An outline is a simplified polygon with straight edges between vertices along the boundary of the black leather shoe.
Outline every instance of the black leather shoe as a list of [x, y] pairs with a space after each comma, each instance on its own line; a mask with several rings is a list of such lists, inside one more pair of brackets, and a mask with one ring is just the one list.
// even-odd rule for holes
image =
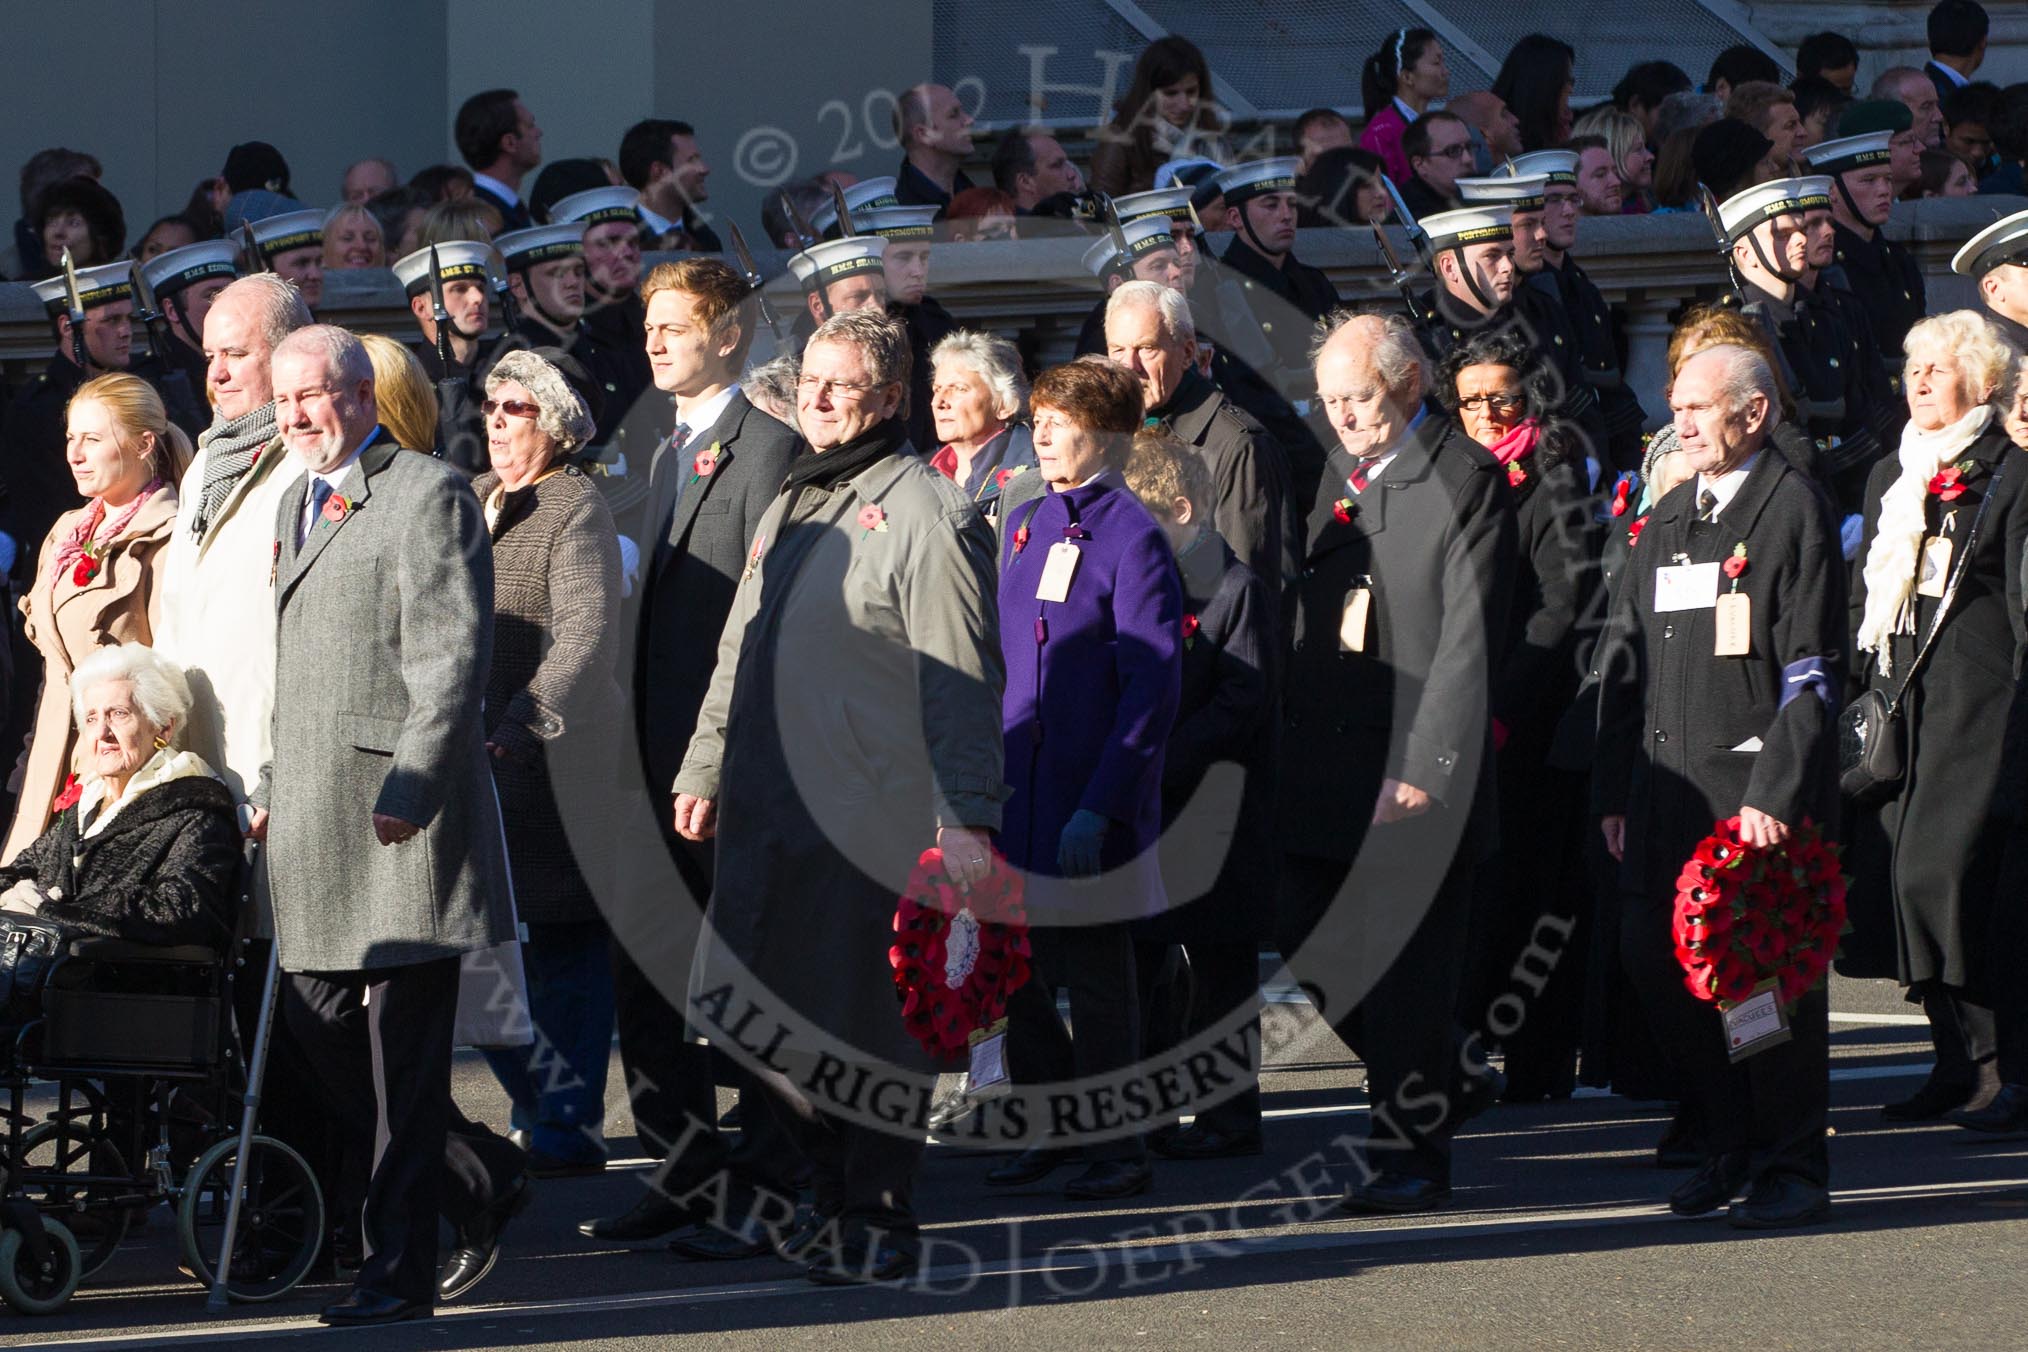
[[1097, 1161], [1066, 1184], [1063, 1195], [1072, 1200], [1110, 1200], [1136, 1196], [1149, 1190], [1153, 1180], [1152, 1169], [1142, 1160], [1117, 1159]]
[[2028, 1132], [2028, 1085], [2005, 1083], [1985, 1107], [1960, 1109], [1948, 1115], [1948, 1120], [1958, 1126], [1989, 1134], [2011, 1134]]
[[1075, 1159], [1075, 1151], [1067, 1148], [1043, 1146], [1031, 1146], [986, 1173], [985, 1182], [992, 1187], [1014, 1187], [1036, 1182], [1057, 1168]]
[[916, 1254], [885, 1243], [870, 1244], [864, 1237], [848, 1241], [835, 1253], [827, 1253], [807, 1266], [806, 1275], [810, 1281], [822, 1285], [850, 1285], [886, 1283], [910, 1278], [917, 1271], [918, 1259]]
[[508, 1223], [528, 1207], [533, 1197], [533, 1187], [525, 1173], [513, 1187], [470, 1223], [459, 1237], [459, 1242], [439, 1273], [438, 1302], [450, 1303], [465, 1295], [490, 1273], [498, 1259], [500, 1239]]
[[1751, 1230], [1783, 1229], [1815, 1224], [1827, 1218], [1830, 1207], [1830, 1198], [1827, 1189], [1792, 1177], [1763, 1178], [1756, 1184], [1747, 1198], [1732, 1205], [1728, 1213], [1728, 1223], [1735, 1228]]
[[775, 1254], [784, 1261], [799, 1265], [808, 1265], [823, 1245], [836, 1242], [835, 1218], [824, 1215], [807, 1206], [798, 1208], [794, 1222], [788, 1230], [772, 1232], [769, 1237]]
[[1160, 1133], [1150, 1137], [1149, 1145], [1154, 1152], [1166, 1158], [1188, 1160], [1257, 1156], [1263, 1153], [1262, 1138], [1258, 1130], [1247, 1132], [1229, 1131], [1216, 1126], [1199, 1122], [1176, 1131]]
[[1675, 1189], [1669, 1197], [1669, 1209], [1679, 1216], [1690, 1217], [1704, 1215], [1728, 1205], [1745, 1182], [1744, 1162], [1739, 1156], [1727, 1154], [1709, 1157], [1693, 1176]]
[[650, 1190], [627, 1211], [616, 1216], [596, 1218], [578, 1224], [579, 1233], [589, 1238], [614, 1242], [636, 1242], [660, 1238], [684, 1227], [690, 1219], [687, 1213], [661, 1192]]
[[1916, 1093], [1905, 1099], [1884, 1105], [1881, 1110], [1881, 1117], [1895, 1121], [1927, 1121], [1943, 1119], [1954, 1110], [1964, 1107], [1977, 1091], [1977, 1082], [1969, 1077], [1943, 1077], [1933, 1072]]
[[320, 1315], [320, 1323], [331, 1326], [360, 1326], [384, 1324], [432, 1317], [435, 1309], [428, 1303], [403, 1300], [397, 1297], [367, 1290], [355, 1289], [340, 1300], [324, 1308]]
[[1434, 1210], [1450, 1201], [1451, 1191], [1447, 1184], [1391, 1170], [1382, 1170], [1367, 1182], [1349, 1186], [1341, 1202], [1341, 1209], [1352, 1214], [1405, 1214]]
[[677, 1231], [667, 1244], [669, 1251], [684, 1259], [703, 1262], [744, 1260], [768, 1255], [774, 1250], [766, 1236], [726, 1230], [714, 1225], [696, 1224]]

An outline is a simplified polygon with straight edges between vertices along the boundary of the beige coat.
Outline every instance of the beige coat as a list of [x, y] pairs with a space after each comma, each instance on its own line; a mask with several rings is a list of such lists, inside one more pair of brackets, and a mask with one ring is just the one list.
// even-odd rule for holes
[[271, 577], [278, 505], [301, 471], [276, 438], [264, 448], [254, 466], [240, 479], [201, 541], [192, 532], [209, 451], [200, 449], [184, 479], [187, 491], [165, 554], [163, 593], [158, 603], [156, 647], [188, 676], [194, 703], [183, 744], [213, 767], [239, 800], [247, 798], [269, 756], [275, 672], [276, 624]]
[[162, 586], [163, 555], [179, 506], [175, 488], [166, 485], [151, 496], [122, 535], [111, 542], [100, 571], [90, 584], [77, 588], [68, 577], [55, 581], [53, 609], [51, 566], [58, 543], [76, 527], [89, 507], [81, 506], [60, 517], [42, 546], [32, 591], [20, 602], [26, 633], [43, 658], [43, 682], [18, 805], [0, 860], [7, 863], [44, 831], [51, 818], [50, 806], [74, 767], [75, 733], [69, 675], [98, 646], [133, 642], [151, 645]]

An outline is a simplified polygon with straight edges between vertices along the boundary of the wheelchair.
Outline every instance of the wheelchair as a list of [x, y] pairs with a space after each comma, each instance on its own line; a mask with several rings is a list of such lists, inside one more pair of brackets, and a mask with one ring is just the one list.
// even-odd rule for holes
[[[83, 1281], [110, 1261], [133, 1226], [160, 1203], [173, 1210], [184, 1272], [209, 1289], [208, 1309], [280, 1298], [311, 1272], [325, 1236], [325, 1206], [315, 1173], [296, 1149], [254, 1131], [279, 978], [272, 945], [257, 945], [242, 931], [222, 954], [203, 947], [160, 948], [97, 937], [71, 939], [50, 965], [27, 1011], [18, 991], [11, 1040], [0, 1046], [0, 1087], [6, 1094], [4, 1147], [0, 1147], [0, 1300], [24, 1315], [61, 1310]], [[266, 972], [250, 967], [253, 954], [266, 949]], [[251, 1047], [241, 1048], [240, 1024], [251, 1024]]]

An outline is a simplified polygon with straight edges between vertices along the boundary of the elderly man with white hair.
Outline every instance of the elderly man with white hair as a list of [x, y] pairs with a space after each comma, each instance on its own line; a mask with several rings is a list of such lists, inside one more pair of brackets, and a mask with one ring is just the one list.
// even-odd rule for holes
[[1308, 511], [1306, 548], [1293, 589], [1294, 617], [1284, 691], [1283, 756], [1278, 815], [1285, 852], [1277, 929], [1281, 950], [1341, 1038], [1366, 1061], [1372, 1114], [1359, 1177], [1344, 1202], [1353, 1212], [1414, 1212], [1441, 1206], [1451, 1194], [1451, 1136], [1485, 1090], [1454, 1050], [1453, 1025], [1474, 870], [1492, 848], [1491, 648], [1505, 622], [1517, 527], [1503, 469], [1452, 420], [1423, 412], [1428, 377], [1420, 346], [1405, 319], [1367, 315], [1339, 319], [1315, 358], [1319, 397], [1336, 439]]
[[1122, 283], [1107, 302], [1104, 327], [1107, 357], [1140, 380], [1147, 417], [1158, 420], [1198, 454], [1210, 472], [1213, 489], [1212, 524], [1233, 550], [1276, 595], [1297, 570], [1294, 554], [1301, 531], [1293, 512], [1288, 459], [1281, 444], [1198, 370], [1196, 333], [1187, 298], [1177, 290], [1141, 279]]
[[495, 1198], [450, 1149], [450, 1060], [461, 954], [513, 938], [504, 848], [482, 722], [493, 632], [493, 566], [481, 508], [463, 479], [441, 460], [397, 445], [377, 419], [372, 367], [360, 340], [331, 325], [309, 325], [276, 347], [271, 365], [277, 424], [298, 473], [292, 476], [272, 519], [270, 577], [278, 630], [271, 762], [253, 796], [269, 856], [275, 937], [286, 981], [281, 1013], [316, 1074], [327, 1112], [371, 1164], [362, 1216], [364, 1259], [351, 1292], [322, 1313], [327, 1324], [371, 1324], [428, 1316], [439, 1298], [435, 1244], [440, 1206], [459, 1232], [460, 1273], [483, 1275], [501, 1227], [527, 1196], [525, 1182]]
[[1774, 374], [1759, 354], [1724, 344], [1702, 351], [1681, 365], [1670, 391], [1671, 412], [1692, 476], [1665, 495], [1652, 511], [1617, 586], [1615, 610], [1594, 662], [1603, 674], [1593, 792], [1608, 850], [1621, 864], [1623, 964], [1669, 1062], [1709, 1158], [1668, 1200], [1674, 1213], [1695, 1217], [1725, 1207], [1735, 1228], [1764, 1229], [1815, 1223], [1827, 1214], [1828, 1002], [1821, 984], [1787, 1007], [1791, 1039], [1733, 1061], [1718, 1007], [1690, 993], [1671, 927], [1677, 877], [1715, 821], [1737, 816], [1742, 839], [1755, 848], [1779, 844], [1810, 823], [1834, 833], [1839, 809], [1836, 731], [1846, 669], [1845, 570], [1832, 506], [1821, 490], [1770, 443], [1779, 398]]

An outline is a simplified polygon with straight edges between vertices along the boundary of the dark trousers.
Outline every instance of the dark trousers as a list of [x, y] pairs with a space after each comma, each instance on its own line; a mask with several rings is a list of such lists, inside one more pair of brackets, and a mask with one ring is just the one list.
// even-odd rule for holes
[[458, 958], [452, 957], [421, 963], [354, 973], [289, 973], [282, 994], [282, 1014], [317, 1082], [324, 1106], [352, 1149], [369, 1160], [361, 1220], [364, 1262], [355, 1280], [356, 1287], [431, 1305], [436, 1297], [438, 1215], [461, 1229], [494, 1201], [498, 1190], [519, 1173], [520, 1151], [455, 1111], [450, 1094], [450, 1066], [458, 987]]
[[[2028, 827], [2017, 823], [2010, 834], [2002, 860], [1998, 895], [2000, 899], [1993, 907], [1989, 944], [1992, 957], [1991, 970], [2017, 973], [2028, 956], [2028, 906], [2022, 899], [2028, 896]], [[1998, 1068], [2003, 1082], [2028, 1087], [2028, 981], [2017, 976], [1992, 983]]]
[[[817, 1107], [791, 1077], [770, 1069], [753, 1072], [754, 1096], [743, 1101], [743, 1118], [763, 1106], [781, 1135], [811, 1162], [815, 1212], [836, 1222], [848, 1240], [874, 1232], [899, 1249], [913, 1250], [920, 1231], [912, 1196], [926, 1141], [921, 1131], [905, 1124], [881, 1129], [833, 1115]], [[874, 1071], [883, 1077], [897, 1074], [891, 1066]]]
[[[1009, 998], [1007, 1051], [1010, 1074], [1023, 1085], [1064, 1082], [1126, 1070], [1140, 1057], [1139, 997], [1133, 943], [1126, 923], [1074, 927], [1037, 926], [1029, 932], [1033, 952], [1032, 977]], [[1145, 1158], [1145, 1145], [1138, 1135], [1087, 1144], [1083, 1153], [1092, 1160]], [[1059, 986], [1068, 989], [1074, 1038], [1057, 1014], [1054, 993]]]
[[[1236, 1029], [1247, 1035], [1251, 1046], [1259, 1047], [1259, 961], [1257, 944], [1242, 939], [1177, 945], [1136, 942], [1135, 963], [1139, 982], [1143, 1056], [1151, 1061], [1160, 1058], [1186, 1040], [1232, 1020], [1242, 1010], [1248, 1012]], [[1194, 1115], [1198, 1124], [1237, 1134], [1258, 1133], [1261, 1125], [1261, 1100], [1257, 1064], [1251, 1081], [1239, 1093]]]
[[1428, 860], [1442, 858], [1446, 831], [1432, 816], [1372, 829], [1360, 874], [1375, 881], [1374, 895], [1338, 896], [1352, 869], [1347, 861], [1294, 854], [1283, 859], [1280, 949], [1337, 1034], [1365, 1062], [1371, 1113], [1366, 1150], [1366, 1165], [1448, 1185], [1462, 1069], [1454, 1022], [1470, 908], [1471, 865], [1456, 858], [1434, 879]]
[[1968, 1083], [1976, 1079], [1982, 1066], [1994, 1059], [1999, 1048], [1995, 1010], [1972, 999], [1965, 990], [1927, 982], [1919, 993], [1922, 1007], [1929, 1023], [1936, 1057], [1934, 1076], [1942, 1080]]
[[1625, 894], [1622, 911], [1622, 957], [1630, 982], [1639, 994], [1688, 1114], [1713, 1155], [1733, 1155], [1743, 1159], [1752, 1180], [1788, 1176], [1822, 1187], [1828, 1186], [1827, 1124], [1829, 1059], [1828, 990], [1822, 986], [1803, 997], [1790, 1012], [1791, 1040], [1736, 1062], [1731, 1061], [1717, 1005], [1699, 1000], [1686, 989], [1671, 930], [1674, 897]]

